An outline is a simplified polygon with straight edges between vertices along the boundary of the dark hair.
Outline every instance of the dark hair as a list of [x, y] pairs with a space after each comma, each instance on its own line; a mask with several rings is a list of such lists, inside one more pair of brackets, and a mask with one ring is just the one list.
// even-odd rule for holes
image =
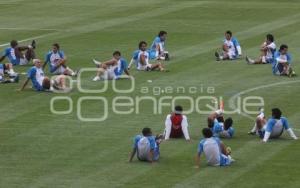
[[50, 79], [48, 78], [44, 78], [44, 79], [42, 83], [42, 87], [45, 89], [49, 90], [51, 85], [50, 83]]
[[272, 116], [276, 119], [280, 119], [282, 114], [281, 110], [278, 108], [273, 108], [272, 111]]
[[13, 47], [13, 48], [17, 46], [18, 44], [19, 43], [15, 40], [12, 40], [10, 43], [11, 47]]
[[178, 112], [182, 112], [183, 110], [182, 106], [178, 105], [179, 106], [175, 106], [175, 113]]
[[271, 34], [267, 34], [266, 36], [267, 40], [272, 41], [270, 42], [274, 42], [274, 36]]
[[229, 30], [228, 29], [225, 33], [230, 35], [231, 36], [232, 36], [232, 32]]
[[230, 117], [226, 119], [224, 123], [224, 129], [227, 130], [233, 125], [233, 119]]
[[59, 50], [60, 49], [60, 45], [58, 43], [54, 43], [53, 46], [57, 48]]
[[147, 42], [143, 41], [140, 41], [139, 44], [139, 50], [143, 44], [147, 45]]
[[208, 125], [209, 128], [213, 128], [214, 124], [214, 120], [213, 120], [210, 118], [207, 119]]
[[142, 132], [143, 136], [150, 136], [152, 133], [151, 129], [147, 127], [145, 128], [143, 128]]
[[114, 51], [113, 54], [114, 57], [116, 55], [121, 56], [121, 52], [119, 51]]
[[160, 31], [158, 35], [160, 37], [168, 33], [165, 31]]
[[282, 44], [280, 47], [279, 51], [281, 51], [288, 48], [289, 47], [285, 44]]
[[224, 122], [224, 117], [222, 116], [218, 116], [217, 119], [218, 122]]
[[205, 138], [209, 138], [213, 136], [213, 134], [211, 130], [212, 129], [206, 128], [205, 127], [202, 131], [202, 133]]

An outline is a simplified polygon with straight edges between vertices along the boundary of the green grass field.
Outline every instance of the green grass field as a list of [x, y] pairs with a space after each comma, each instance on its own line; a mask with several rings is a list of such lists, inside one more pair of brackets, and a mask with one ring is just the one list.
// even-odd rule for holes
[[[187, 144], [184, 140], [172, 140], [161, 144], [161, 160], [153, 165], [135, 161], [131, 164], [127, 162], [133, 138], [144, 127], [151, 127], [154, 133], [161, 133], [164, 128], [164, 119], [171, 109], [167, 106], [162, 108], [162, 113], [153, 114], [153, 104], [149, 101], [140, 104], [140, 114], [118, 115], [112, 113], [112, 99], [117, 96], [146, 96], [140, 92], [142, 87], [153, 89], [178, 86], [203, 88], [203, 92], [181, 94], [177, 93], [156, 95], [152, 92], [147, 95], [159, 98], [163, 96], [189, 96], [193, 98], [208, 95], [206, 91], [207, 87], [214, 87], [215, 91], [212, 96], [225, 98], [225, 110], [230, 110], [228, 100], [246, 89], [250, 91], [239, 96], [243, 99], [248, 96], [258, 96], [263, 97], [268, 118], [272, 107], [280, 107], [298, 136], [300, 133], [299, 90], [300, 92], [299, 77], [290, 78], [272, 76], [271, 65], [249, 66], [242, 60], [220, 63], [215, 62], [214, 53], [221, 44], [224, 31], [230, 29], [239, 40], [243, 49], [243, 55], [258, 56], [259, 47], [267, 33], [274, 34], [277, 46], [286, 42], [292, 55], [295, 71], [300, 74], [299, 57], [300, 45], [300, 0], [285, 1], [279, 0], [214, 0], [210, 1], [184, 0], [141, 0], [137, 1], [123, 0], [98, 1], [60, 0], [0, 0], [0, 50], [3, 51], [6, 43], [13, 39], [22, 40], [36, 38], [38, 45], [37, 54], [42, 60], [54, 42], [60, 43], [68, 58], [69, 66], [73, 68], [82, 68], [93, 67], [92, 58], [103, 60], [110, 58], [113, 51], [119, 49], [128, 61], [140, 40], [145, 40], [150, 44], [160, 29], [168, 31], [167, 48], [171, 55], [171, 61], [165, 63], [168, 73], [130, 71], [135, 78], [135, 89], [132, 93], [120, 95], [112, 90], [110, 81], [107, 92], [91, 94], [79, 92], [76, 86], [70, 94], [38, 93], [27, 88], [24, 92], [17, 91], [26, 77], [22, 74], [20, 83], [0, 85], [0, 188], [25, 187], [80, 187], [84, 188], [97, 187], [261, 187], [300, 187], [300, 161], [300, 142], [291, 140], [286, 132], [280, 139], [262, 145], [259, 138], [247, 135], [247, 131], [252, 128], [253, 120], [240, 114], [232, 114], [236, 131], [235, 139], [223, 141], [231, 146], [236, 163], [226, 168], [208, 167], [203, 159], [199, 170], [194, 168], [194, 159], [201, 134], [201, 129], [206, 126], [206, 115], [199, 114], [195, 111], [188, 115], [192, 142]], [[99, 96], [108, 98], [108, 119], [102, 122], [81, 122], [77, 116], [77, 103], [80, 97]], [[55, 96], [68, 96], [72, 99], [74, 108], [71, 114], [59, 115], [50, 113], [50, 100]], [[82, 107], [82, 116], [91, 118], [101, 116], [105, 110], [101, 101], [84, 101]], [[104, 84], [100, 82], [90, 82], [95, 73], [90, 72], [82, 74], [82, 87], [90, 89], [100, 89]], [[120, 80], [117, 84], [118, 88], [130, 88], [129, 80]], [[55, 106], [57, 110], [67, 110], [68, 106], [65, 100]], [[281, 82], [283, 83], [265, 88], [249, 90], [257, 87]], [[30, 66], [14, 68], [19, 72], [25, 72]], [[189, 102], [185, 100], [180, 102], [185, 109], [189, 108]], [[200, 103], [202, 109], [206, 103]]]

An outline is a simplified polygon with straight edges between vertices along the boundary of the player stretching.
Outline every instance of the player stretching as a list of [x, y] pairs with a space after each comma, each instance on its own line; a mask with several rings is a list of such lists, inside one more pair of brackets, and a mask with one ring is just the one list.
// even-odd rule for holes
[[242, 52], [241, 47], [238, 41], [235, 37], [232, 36], [232, 32], [230, 31], [226, 31], [225, 34], [225, 38], [223, 41], [222, 50], [223, 50], [222, 54], [220, 54], [217, 52], [215, 52], [216, 59], [217, 61], [224, 60], [233, 60], [239, 58], [241, 55], [242, 57]]

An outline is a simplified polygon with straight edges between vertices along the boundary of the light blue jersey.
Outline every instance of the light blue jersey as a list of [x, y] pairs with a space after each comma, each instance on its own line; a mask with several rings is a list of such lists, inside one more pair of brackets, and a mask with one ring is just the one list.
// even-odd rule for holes
[[63, 51], [57, 51], [57, 53], [52, 52], [54, 51], [49, 51], [46, 56], [45, 61], [45, 63], [49, 63], [50, 72], [53, 73], [57, 70], [59, 61], [60, 60], [65, 58], [65, 56]]
[[43, 68], [38, 68], [34, 66], [32, 67], [28, 70], [27, 77], [31, 80], [33, 88], [37, 91], [43, 91], [44, 89], [42, 85], [43, 83], [43, 81], [45, 77], [44, 73], [42, 69]]
[[121, 58], [118, 62], [116, 68], [114, 70], [115, 75], [115, 79], [119, 79], [121, 75], [122, 75], [125, 70], [127, 70], [127, 63], [125, 59]]
[[[160, 37], [158, 36], [157, 36], [152, 43], [152, 44], [149, 50], [148, 51], [150, 55], [150, 59], [154, 59], [158, 57], [159, 53], [164, 51], [165, 49], [165, 41], [162, 41]], [[160, 52], [157, 51], [157, 46], [161, 47], [160, 48]]]
[[281, 64], [282, 62], [286, 62], [290, 65], [291, 65], [291, 61], [292, 59], [290, 54], [288, 53], [283, 55], [278, 51], [277, 51], [274, 56], [275, 61], [274, 62], [273, 66], [272, 67], [273, 74], [281, 74], [283, 70], [283, 68]]
[[271, 133], [270, 138], [276, 138], [281, 136], [283, 132], [284, 128], [285, 130], [289, 129], [289, 125], [287, 119], [284, 117], [282, 117], [279, 119], [270, 118], [267, 123], [265, 127], [264, 128], [265, 131]]
[[3, 54], [3, 56], [7, 57], [10, 63], [12, 63], [14, 65], [19, 65], [20, 63], [20, 58], [18, 58], [16, 57], [14, 48], [8, 47], [10, 48], [6, 48]]
[[152, 149], [154, 154], [153, 158], [153, 161], [157, 161], [159, 158], [160, 154], [159, 147], [156, 142], [154, 136], [150, 136], [146, 137], [139, 135], [137, 135], [134, 139], [134, 143], [133, 148], [136, 149], [137, 153], [137, 158], [142, 161], [150, 161], [149, 156], [150, 149], [151, 151]]
[[224, 124], [224, 123], [216, 121], [218, 120], [216, 119], [215, 118], [213, 128], [211, 129], [213, 133], [214, 138], [215, 137], [230, 138], [232, 138], [234, 134], [234, 132], [235, 132], [233, 127], [231, 127], [226, 130], [225, 131]]
[[221, 149], [220, 146], [221, 142], [219, 138], [213, 137], [209, 138], [205, 138], [201, 140], [198, 146], [198, 155], [200, 155], [204, 152], [205, 155], [207, 160], [207, 163], [212, 166], [226, 166], [231, 164], [231, 162], [230, 158], [221, 153]]
[[231, 38], [232, 39], [228, 40], [225, 38], [223, 41], [223, 43], [226, 47], [227, 45], [228, 50], [228, 54], [231, 60], [232, 59], [236, 59], [241, 52], [239, 52], [239, 50], [240, 48], [241, 50], [240, 45], [238, 41], [235, 37], [231, 37]]

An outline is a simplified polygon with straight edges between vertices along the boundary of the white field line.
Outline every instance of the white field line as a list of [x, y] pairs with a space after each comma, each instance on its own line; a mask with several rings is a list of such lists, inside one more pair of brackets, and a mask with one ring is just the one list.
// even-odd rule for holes
[[23, 31], [64, 31], [59, 29], [45, 28], [33, 28], [17, 27], [0, 27], [0, 30], [8, 30]]
[[[20, 43], [30, 41], [36, 39], [38, 39], [46, 37], [50, 35], [51, 34], [53, 33], [48, 33], [50, 34], [46, 34], [33, 37], [28, 38], [21, 40], [17, 41]], [[11, 44], [9, 43], [3, 43], [5, 44], [0, 44], [0, 48], [1, 47], [9, 46]]]

